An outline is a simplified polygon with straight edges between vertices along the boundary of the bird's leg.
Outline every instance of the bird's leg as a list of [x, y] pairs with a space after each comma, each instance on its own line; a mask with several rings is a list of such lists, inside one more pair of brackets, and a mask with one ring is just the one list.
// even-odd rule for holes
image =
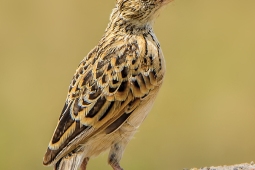
[[125, 146], [122, 145], [124, 144], [116, 143], [112, 145], [110, 150], [108, 158], [108, 162], [111, 166], [113, 169], [114, 170], [123, 170], [119, 164], [119, 162], [121, 159]]
[[80, 167], [81, 170], [86, 170], [86, 167], [89, 160], [89, 157], [85, 157], [83, 160], [83, 161]]
[[116, 165], [111, 165], [113, 169], [114, 170], [124, 170], [120, 167], [119, 163]]

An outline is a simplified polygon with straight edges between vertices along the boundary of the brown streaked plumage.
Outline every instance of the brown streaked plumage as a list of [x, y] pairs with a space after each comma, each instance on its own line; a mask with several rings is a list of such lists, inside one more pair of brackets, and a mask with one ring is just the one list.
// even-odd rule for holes
[[75, 170], [79, 168], [85, 170], [90, 157], [95, 156], [108, 149], [110, 149], [108, 161], [114, 170], [122, 170], [119, 163], [126, 146], [150, 110], [155, 100], [157, 94], [162, 83], [165, 71], [165, 64], [163, 55], [159, 44], [153, 32], [152, 25], [154, 19], [158, 14], [161, 8], [172, 0], [117, 0], [117, 3], [111, 14], [110, 21], [104, 35], [97, 46], [81, 61], [74, 75], [70, 85], [66, 101], [43, 161], [43, 165], [54, 165], [54, 169], [59, 170]]

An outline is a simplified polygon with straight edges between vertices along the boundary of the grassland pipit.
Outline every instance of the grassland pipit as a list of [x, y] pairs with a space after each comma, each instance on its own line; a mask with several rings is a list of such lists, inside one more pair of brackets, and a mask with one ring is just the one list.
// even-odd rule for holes
[[95, 156], [108, 149], [110, 149], [108, 161], [114, 170], [122, 170], [119, 163], [125, 148], [127, 144], [132, 137], [151, 109], [163, 80], [165, 69], [165, 64], [163, 55], [158, 41], [153, 31], [152, 26], [154, 19], [159, 13], [160, 9], [172, 0], [117, 0], [116, 5], [111, 14], [109, 23], [104, 35], [97, 46], [81, 61], [74, 75], [70, 85], [66, 101], [43, 161], [44, 165], [54, 165], [56, 170], [75, 170], [79, 168], [85, 170], [88, 161], [90, 157]]

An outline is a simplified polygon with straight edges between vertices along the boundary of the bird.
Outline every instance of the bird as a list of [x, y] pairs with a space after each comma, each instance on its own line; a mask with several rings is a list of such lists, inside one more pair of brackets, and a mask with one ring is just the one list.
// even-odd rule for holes
[[87, 165], [90, 158], [98, 156], [102, 152], [109, 150], [108, 163], [114, 170], [123, 170], [120, 165], [120, 161], [127, 145], [134, 135], [137, 130], [148, 114], [152, 107], [163, 81], [166, 68], [165, 61], [161, 47], [153, 30], [153, 24], [162, 9], [173, 0], [116, 0], [116, 4], [110, 16], [110, 21], [100, 41], [84, 58], [79, 64], [71, 81], [68, 91], [67, 97], [52, 137], [50, 141], [43, 159], [43, 164], [47, 166], [53, 166], [55, 170], [86, 170]]

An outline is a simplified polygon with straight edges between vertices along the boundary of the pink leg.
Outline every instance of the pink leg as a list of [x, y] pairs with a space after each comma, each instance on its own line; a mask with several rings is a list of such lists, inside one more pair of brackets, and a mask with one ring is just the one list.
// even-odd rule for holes
[[108, 162], [113, 169], [114, 170], [123, 170], [120, 165], [119, 163], [121, 159], [124, 149], [123, 145], [120, 144], [120, 143], [116, 143], [112, 145], [109, 153]]
[[111, 165], [113, 169], [114, 170], [123, 170], [120, 166], [119, 164], [114, 164], [116, 165]]
[[84, 159], [80, 167], [81, 169], [82, 170], [86, 170], [87, 162], [88, 164], [89, 158], [87, 157], [85, 158]]

